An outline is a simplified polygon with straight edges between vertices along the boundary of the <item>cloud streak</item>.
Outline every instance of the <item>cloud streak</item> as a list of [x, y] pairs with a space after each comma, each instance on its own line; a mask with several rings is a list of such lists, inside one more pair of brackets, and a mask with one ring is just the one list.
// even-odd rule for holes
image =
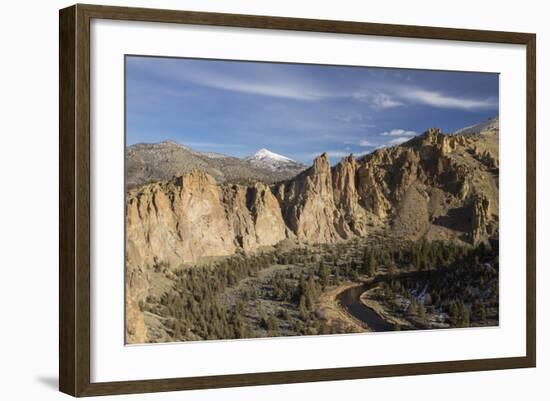
[[374, 144], [368, 140], [367, 139], [363, 139], [359, 141], [358, 145], [362, 147], [374, 147], [378, 145]]
[[384, 136], [414, 136], [418, 135], [418, 133], [414, 131], [407, 130], [401, 129], [391, 129], [393, 130], [383, 132], [379, 135]]
[[[204, 66], [191, 62], [184, 70], [178, 67], [178, 63], [173, 60], [159, 60], [141, 59], [136, 67], [170, 81], [176, 80], [182, 83], [197, 85], [215, 89], [253, 95], [309, 102], [325, 100], [346, 99], [368, 104], [373, 110], [379, 111], [416, 104], [440, 108], [470, 110], [482, 110], [498, 108], [498, 100], [492, 97], [484, 98], [458, 96], [439, 90], [432, 90], [422, 86], [400, 85], [383, 78], [377, 80], [363, 79], [354, 86], [347, 85], [336, 85], [328, 81], [322, 84], [320, 79], [315, 80], [302, 70], [289, 69], [284, 71], [279, 68], [264, 64], [259, 67], [251, 64], [245, 64], [246, 68], [241, 69], [221, 67], [215, 64]], [[343, 122], [361, 122], [361, 115], [343, 114], [334, 117]], [[150, 68], [153, 63], [159, 63], [154, 68]]]
[[[303, 101], [318, 101], [333, 98], [351, 98], [361, 102], [368, 103], [375, 110], [389, 109], [404, 106], [408, 104], [422, 104], [438, 108], [470, 110], [490, 109], [498, 107], [497, 99], [487, 98], [483, 99], [455, 96], [418, 87], [403, 87], [392, 92], [373, 90], [363, 90], [355, 92], [340, 92], [310, 88], [305, 87], [300, 83], [288, 81], [274, 82], [263, 82], [252, 79], [243, 79], [232, 77], [224, 77], [204, 75], [196, 75], [193, 83], [205, 85], [211, 88], [256, 95], [289, 99]], [[345, 122], [360, 121], [357, 118], [353, 119], [346, 116], [339, 120]]]
[[385, 137], [389, 137], [391, 138], [384, 143], [383, 147], [397, 145], [407, 141], [414, 137], [418, 135], [418, 133], [414, 131], [410, 130], [400, 129], [391, 129], [393, 130], [386, 131], [379, 134], [379, 136]]
[[416, 86], [397, 86], [378, 84], [376, 89], [362, 89], [351, 94], [351, 97], [360, 102], [368, 103], [373, 109], [378, 110], [390, 109], [403, 106], [420, 104], [438, 108], [467, 110], [468, 111], [494, 109], [498, 108], [498, 99], [494, 98], [482, 98], [458, 96], [439, 91], [435, 91]]
[[397, 145], [407, 141], [411, 139], [411, 137], [397, 137], [387, 142], [387, 145]]
[[438, 108], [445, 108], [469, 110], [490, 109], [498, 107], [498, 103], [496, 99], [490, 98], [481, 99], [479, 98], [472, 98], [448, 95], [441, 92], [426, 90], [421, 88], [411, 87], [402, 87], [400, 97], [410, 102], [423, 104]]
[[233, 78], [228, 78], [208, 76], [204, 76], [195, 80], [194, 83], [201, 84], [212, 88], [263, 96], [282, 98], [305, 101], [315, 101], [327, 97], [329, 95], [299, 87], [295, 85], [275, 84], [250, 81]]
[[[322, 87], [297, 73], [282, 73], [280, 69], [260, 64], [260, 68], [251, 64], [243, 64], [246, 68], [239, 69], [231, 68], [230, 62], [211, 63], [207, 65], [201, 65], [193, 60], [189, 61], [185, 69], [179, 68], [177, 60], [166, 59], [154, 60], [144, 58], [138, 61], [135, 67], [161, 78], [186, 84], [203, 86], [208, 88], [262, 96], [289, 99], [303, 101], [315, 101], [336, 96], [340, 96], [335, 91]], [[152, 68], [153, 63], [158, 63]]]
[[387, 109], [396, 107], [404, 105], [403, 103], [390, 94], [386, 93], [376, 90], [367, 89], [363, 89], [350, 94], [353, 98], [361, 102], [369, 103], [373, 108], [378, 110], [383, 109]]

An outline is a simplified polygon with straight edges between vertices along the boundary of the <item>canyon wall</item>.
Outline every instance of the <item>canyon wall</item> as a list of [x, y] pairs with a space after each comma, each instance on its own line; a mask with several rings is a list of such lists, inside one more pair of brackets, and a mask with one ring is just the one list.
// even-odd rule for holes
[[331, 168], [326, 152], [316, 158], [312, 166], [291, 179], [271, 185], [258, 182], [248, 185], [220, 183], [205, 171], [195, 170], [176, 176], [169, 180], [148, 184], [128, 191], [126, 206], [126, 342], [141, 343], [148, 340], [147, 327], [139, 306], [150, 291], [151, 276], [157, 268], [170, 269], [208, 257], [220, 257], [242, 252], [253, 252], [264, 246], [271, 246], [288, 239], [311, 243], [330, 243], [356, 237], [364, 237], [375, 232], [406, 239], [453, 240], [474, 244], [485, 242], [498, 235], [498, 130], [477, 135], [443, 135], [439, 130], [430, 129], [426, 133], [398, 146], [380, 149], [359, 160], [350, 155]]
[[227, 256], [239, 251], [252, 252], [263, 246], [274, 245], [287, 238], [313, 242], [335, 242], [382, 229], [404, 238], [456, 239], [475, 244], [497, 234], [498, 227], [498, 133], [473, 136], [447, 136], [434, 128], [400, 146], [378, 150], [359, 160], [350, 155], [331, 168], [327, 154], [317, 157], [312, 166], [292, 179], [271, 186], [261, 183], [247, 185], [219, 184], [206, 172], [195, 170], [169, 180], [146, 185], [128, 192], [126, 214], [127, 264], [143, 267], [165, 264], [174, 267], [209, 256]]

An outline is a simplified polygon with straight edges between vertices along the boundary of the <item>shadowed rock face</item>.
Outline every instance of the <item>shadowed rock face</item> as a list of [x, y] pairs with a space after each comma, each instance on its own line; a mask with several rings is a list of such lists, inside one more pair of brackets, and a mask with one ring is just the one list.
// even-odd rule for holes
[[276, 192], [286, 223], [291, 231], [300, 240], [306, 240], [316, 242], [332, 242], [340, 238], [335, 224], [339, 214], [334, 201], [334, 195], [332, 181], [332, 174], [327, 154], [324, 153], [314, 160], [313, 166], [293, 179], [279, 186]]
[[147, 294], [149, 268], [164, 264], [176, 269], [183, 263], [198, 261], [202, 257], [231, 255], [239, 251], [252, 252], [263, 246], [274, 245], [287, 238], [320, 243], [336, 242], [356, 236], [366, 236], [375, 231], [407, 239], [454, 240], [476, 244], [498, 235], [498, 131], [493, 130], [473, 135], [443, 135], [438, 129], [430, 129], [426, 133], [398, 146], [378, 150], [359, 160], [350, 155], [331, 168], [326, 152], [316, 158], [312, 166], [291, 179], [271, 185], [258, 182], [247, 185], [219, 183], [207, 172], [196, 170], [176, 176], [170, 180], [152, 183], [128, 191], [126, 203], [126, 233], [127, 315], [136, 317], [127, 328], [127, 342], [141, 342], [146, 336], [145, 327], [137, 303]]
[[236, 185], [223, 188], [224, 194], [224, 201], [226, 201], [226, 217], [235, 235], [236, 246], [246, 252], [253, 251], [259, 247], [273, 245], [281, 241], [286, 238], [286, 229], [278, 202], [268, 186], [262, 183], [256, 183], [248, 187]]

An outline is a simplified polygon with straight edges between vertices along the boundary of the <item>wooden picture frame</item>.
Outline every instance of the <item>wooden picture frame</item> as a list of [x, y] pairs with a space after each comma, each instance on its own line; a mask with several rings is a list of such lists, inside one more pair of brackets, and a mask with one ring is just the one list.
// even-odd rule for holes
[[[87, 396], [259, 385], [353, 379], [503, 369], [536, 367], [536, 279], [535, 275], [536, 217], [535, 161], [536, 157], [535, 126], [536, 117], [535, 58], [536, 38], [534, 34], [337, 21], [133, 8], [87, 5], [78, 4], [61, 10], [59, 18], [60, 38], [59, 102], [60, 150], [59, 222], [60, 226], [59, 353], [59, 391], [75, 396]], [[90, 381], [91, 345], [90, 322], [90, 103], [90, 22], [93, 18], [117, 20], [192, 24], [197, 25], [268, 29], [447, 40], [526, 45], [527, 99], [526, 139], [527, 147], [526, 286], [526, 356], [518, 357], [388, 365], [226, 375], [94, 383]]]

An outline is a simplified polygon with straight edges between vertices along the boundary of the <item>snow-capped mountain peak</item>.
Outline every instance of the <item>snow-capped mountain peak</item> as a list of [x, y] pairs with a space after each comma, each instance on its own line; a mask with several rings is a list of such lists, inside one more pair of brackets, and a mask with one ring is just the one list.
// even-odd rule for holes
[[244, 160], [249, 163], [256, 167], [257, 167], [273, 171], [300, 170], [303, 170], [305, 166], [285, 156], [270, 151], [267, 149], [263, 148], [250, 156], [245, 158]]
[[296, 163], [295, 161], [285, 156], [269, 151], [268, 149], [262, 148], [254, 154], [246, 158], [245, 160], [271, 160], [281, 162], [289, 162]]

